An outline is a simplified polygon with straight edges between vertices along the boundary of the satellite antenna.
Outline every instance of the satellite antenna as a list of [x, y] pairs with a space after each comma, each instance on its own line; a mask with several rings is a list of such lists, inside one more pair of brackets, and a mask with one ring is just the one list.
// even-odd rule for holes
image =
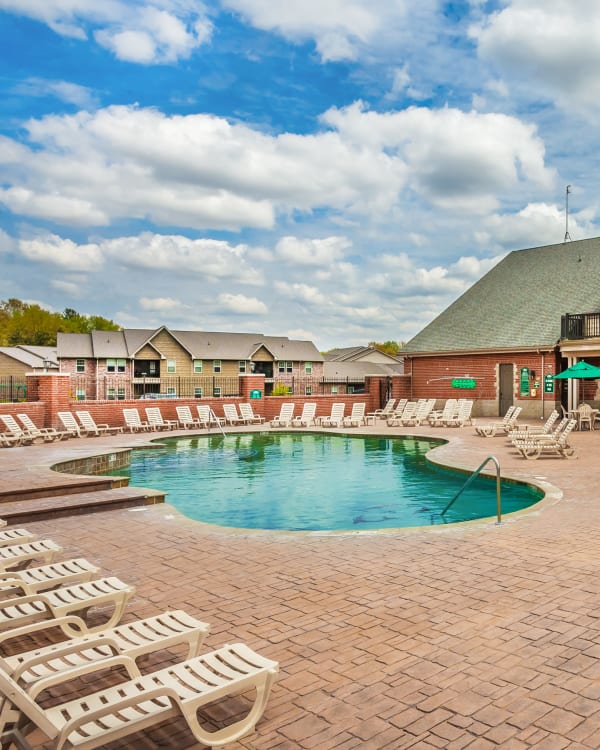
[[565, 216], [566, 223], [565, 226], [565, 231], [564, 242], [570, 241], [571, 239], [568, 229], [569, 209], [568, 198], [569, 196], [571, 185], [566, 185], [565, 203], [566, 207]]

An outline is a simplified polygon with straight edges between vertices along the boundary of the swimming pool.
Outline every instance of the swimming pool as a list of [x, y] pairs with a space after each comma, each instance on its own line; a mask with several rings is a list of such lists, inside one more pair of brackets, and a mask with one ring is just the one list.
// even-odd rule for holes
[[[407, 437], [393, 439], [374, 436], [351, 436], [323, 434], [252, 433], [164, 439], [164, 448], [133, 450], [130, 467], [113, 473], [129, 476], [132, 485], [152, 487], [166, 492], [168, 502], [190, 518], [227, 527], [288, 530], [365, 530], [438, 524], [496, 516], [496, 481], [480, 477], [462, 494], [444, 517], [439, 514], [467, 478], [466, 474], [440, 469], [425, 460], [426, 453], [442, 441]], [[544, 494], [535, 487], [511, 482], [502, 482], [502, 509], [504, 514], [525, 508], [540, 500]]]

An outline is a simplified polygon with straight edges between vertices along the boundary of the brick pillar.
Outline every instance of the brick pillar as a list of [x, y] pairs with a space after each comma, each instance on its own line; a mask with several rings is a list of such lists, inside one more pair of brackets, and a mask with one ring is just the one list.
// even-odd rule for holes
[[[261, 416], [265, 416], [264, 398], [265, 392], [265, 378], [264, 374], [247, 374], [239, 376], [240, 386], [240, 397], [243, 401], [251, 403], [254, 413]], [[251, 391], [260, 391], [261, 396], [260, 399], [256, 398], [251, 398]]]
[[26, 375], [27, 381], [27, 401], [39, 401], [45, 403], [44, 416], [44, 427], [59, 427], [59, 421], [57, 415], [57, 411], [70, 411], [71, 405], [70, 373], [63, 373], [50, 372], [46, 373], [31, 373]]

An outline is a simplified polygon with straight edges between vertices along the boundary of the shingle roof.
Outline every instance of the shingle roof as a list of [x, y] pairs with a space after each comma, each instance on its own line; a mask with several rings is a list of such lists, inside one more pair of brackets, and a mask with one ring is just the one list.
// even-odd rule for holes
[[57, 367], [58, 365], [56, 353], [56, 349], [52, 347], [19, 345], [14, 347], [0, 347], [0, 353], [1, 353], [31, 368], [43, 368], [45, 360], [52, 363], [50, 367]]
[[169, 331], [189, 352], [192, 358], [203, 359], [239, 360], [248, 359], [261, 347], [266, 347], [276, 360], [309, 361], [318, 362], [323, 361], [323, 357], [312, 342], [271, 336], [255, 333], [239, 333], [192, 331], [176, 331], [164, 327], [156, 330], [136, 329], [127, 329], [123, 331], [95, 331], [90, 334], [59, 334], [57, 345], [59, 358], [111, 358], [132, 357], [161, 330]]
[[516, 349], [552, 346], [560, 339], [561, 315], [568, 313], [600, 312], [600, 237], [511, 252], [507, 256], [405, 345], [403, 353]]

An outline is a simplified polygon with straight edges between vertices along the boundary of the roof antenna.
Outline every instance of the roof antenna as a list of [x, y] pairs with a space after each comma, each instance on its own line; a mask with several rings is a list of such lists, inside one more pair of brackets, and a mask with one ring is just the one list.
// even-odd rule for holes
[[566, 188], [565, 201], [566, 206], [565, 217], [566, 221], [565, 228], [566, 229], [564, 238], [564, 242], [570, 241], [571, 239], [568, 229], [569, 209], [568, 197], [570, 192], [571, 185], [567, 185]]

